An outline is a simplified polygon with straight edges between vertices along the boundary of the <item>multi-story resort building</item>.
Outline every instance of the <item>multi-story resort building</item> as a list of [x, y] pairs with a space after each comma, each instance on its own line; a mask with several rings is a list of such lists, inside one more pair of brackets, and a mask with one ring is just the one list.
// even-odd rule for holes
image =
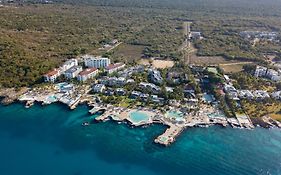
[[104, 68], [110, 65], [110, 60], [109, 58], [97, 57], [92, 56], [88, 55], [86, 55], [82, 57], [84, 60], [85, 66], [88, 67], [100, 68]]
[[76, 59], [71, 59], [67, 61], [60, 67], [60, 68], [62, 72], [62, 73], [66, 71], [74, 66], [78, 66], [78, 60]]
[[242, 31], [244, 32], [240, 32], [240, 36], [244, 38], [245, 39], [257, 39], [269, 41], [279, 41], [278, 39], [279, 33], [275, 32], [261, 31]]
[[98, 72], [98, 69], [94, 68], [88, 68], [78, 74], [77, 79], [80, 81], [85, 81], [92, 78], [96, 76]]
[[83, 70], [82, 67], [83, 66], [74, 66], [72, 67], [66, 71], [64, 73], [65, 77], [69, 79], [71, 79], [77, 77], [79, 73]]
[[278, 92], [274, 92], [271, 94], [274, 99], [280, 100], [281, 98], [281, 91], [276, 91]]
[[46, 82], [50, 82], [54, 83], [57, 78], [61, 75], [61, 73], [59, 69], [55, 69], [49, 72], [42, 77], [44, 77], [44, 81]]
[[62, 66], [57, 69], [55, 69], [49, 72], [43, 76], [45, 82], [50, 82], [54, 83], [57, 78], [63, 73], [69, 69], [74, 66], [78, 66], [78, 60], [76, 59], [71, 59], [67, 61], [62, 65]]
[[253, 94], [257, 100], [261, 99], [270, 98], [270, 96], [268, 92], [261, 90], [256, 90], [252, 92], [254, 93]]
[[279, 72], [272, 69], [268, 69], [267, 73], [267, 77], [271, 79], [272, 81], [276, 81], [276, 82], [281, 80], [281, 76]]
[[250, 99], [254, 99], [255, 97], [251, 91], [249, 90], [240, 90], [239, 93], [239, 97], [242, 98]]
[[140, 73], [144, 71], [145, 70], [143, 65], [137, 65], [139, 66], [129, 67], [119, 72], [119, 75], [122, 77], [126, 77], [126, 78], [130, 77], [133, 73]]
[[261, 77], [266, 75], [267, 69], [267, 68], [261, 66], [257, 66], [255, 72], [254, 76], [257, 77]]
[[123, 86], [127, 83], [126, 79], [123, 77], [107, 77], [103, 79], [99, 79], [99, 83], [104, 84], [104, 85], [112, 87], [113, 86], [117, 87], [118, 86], [122, 87]]
[[139, 85], [140, 88], [143, 89], [147, 89], [147, 90], [157, 94], [158, 93], [160, 93], [161, 89], [160, 87], [152, 83], [149, 83], [141, 82]]
[[154, 69], [150, 69], [149, 72], [149, 77], [152, 82], [153, 83], [157, 84], [161, 84], [163, 81], [163, 79], [160, 72], [159, 71]]
[[125, 64], [123, 63], [114, 63], [116, 64], [111, 64], [106, 67], [105, 70], [108, 74], [110, 74], [119, 70], [123, 69], [125, 66]]
[[105, 91], [106, 87], [104, 84], [95, 84], [92, 89], [94, 89], [92, 90], [96, 93], [101, 93]]
[[254, 76], [257, 77], [264, 77], [268, 78], [273, 81], [281, 81], [281, 73], [275, 70], [260, 66], [257, 66], [255, 72]]
[[235, 100], [239, 100], [238, 90], [231, 84], [225, 84], [223, 90], [224, 88], [225, 93], [227, 93], [231, 99]]

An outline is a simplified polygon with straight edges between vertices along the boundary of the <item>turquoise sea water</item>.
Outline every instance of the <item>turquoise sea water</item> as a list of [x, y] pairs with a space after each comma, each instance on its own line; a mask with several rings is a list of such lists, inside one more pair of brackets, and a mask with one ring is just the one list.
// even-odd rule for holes
[[222, 128], [218, 126], [207, 128], [193, 128], [187, 130], [178, 137], [176, 143], [167, 148], [153, 144], [153, 139], [165, 130], [164, 126], [156, 125], [146, 128], [131, 128], [123, 124], [119, 125], [115, 122], [95, 123], [87, 127], [82, 127], [81, 122], [90, 121], [95, 117], [89, 117], [87, 106], [81, 106], [71, 112], [64, 106], [55, 104], [43, 107], [36, 105], [29, 109], [25, 109], [21, 104], [14, 104], [9, 106], [0, 106], [0, 175], [110, 175], [116, 174], [129, 175], [172, 175], [176, 174], [185, 175], [263, 175], [271, 174], [276, 175], [281, 175], [281, 131], [277, 129], [270, 130], [259, 128], [252, 130], [244, 130], [228, 128]]

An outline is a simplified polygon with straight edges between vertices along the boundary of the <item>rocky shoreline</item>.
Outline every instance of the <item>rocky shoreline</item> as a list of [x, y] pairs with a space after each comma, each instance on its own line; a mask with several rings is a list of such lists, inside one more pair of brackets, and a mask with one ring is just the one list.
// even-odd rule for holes
[[[227, 118], [220, 116], [209, 116], [209, 114], [216, 114], [213, 108], [210, 108], [207, 104], [202, 104], [200, 108], [201, 110], [196, 113], [192, 114], [182, 114], [182, 118], [172, 117], [172, 118], [167, 116], [167, 110], [165, 114], [165, 112], [157, 110], [153, 110], [148, 108], [130, 109], [103, 104], [97, 104], [94, 97], [87, 94], [88, 90], [84, 92], [73, 105], [57, 99], [52, 102], [48, 103], [45, 102], [45, 95], [47, 98], [51, 94], [47, 93], [41, 97], [40, 93], [38, 94], [27, 93], [30, 90], [27, 88], [23, 88], [17, 91], [13, 88], [8, 89], [2, 89], [0, 92], [0, 97], [3, 97], [1, 103], [5, 105], [11, 104], [16, 101], [26, 102], [26, 107], [28, 108], [32, 106], [34, 102], [38, 102], [43, 105], [59, 102], [66, 104], [72, 109], [73, 109], [79, 104], [85, 103], [92, 108], [89, 112], [92, 114], [102, 109], [105, 111], [102, 115], [96, 118], [96, 121], [102, 122], [110, 119], [114, 121], [121, 122], [125, 122], [132, 126], [136, 127], [141, 126], [146, 126], [150, 124], [156, 123], [160, 123], [168, 126], [165, 132], [157, 137], [154, 142], [162, 145], [167, 146], [175, 142], [176, 138], [181, 132], [187, 128], [196, 127], [208, 127], [214, 125], [220, 125], [224, 127], [229, 126], [236, 128], [240, 128], [253, 129], [254, 127], [273, 128], [281, 128], [281, 123], [267, 116], [260, 118], [246, 117], [240, 116], [236, 119], [232, 118]], [[129, 115], [133, 110], [139, 110], [150, 115], [148, 120], [135, 122]], [[176, 108], [169, 110], [176, 111], [180, 110]], [[25, 93], [29, 94], [27, 97]], [[27, 99], [34, 99], [31, 101]], [[22, 96], [26, 96], [24, 99]], [[69, 97], [71, 99], [75, 97]], [[181, 121], [177, 120], [181, 118]]]
[[6, 105], [8, 105], [18, 100], [18, 98], [29, 90], [29, 88], [24, 87], [19, 89], [11, 88], [0, 89], [1, 104]]

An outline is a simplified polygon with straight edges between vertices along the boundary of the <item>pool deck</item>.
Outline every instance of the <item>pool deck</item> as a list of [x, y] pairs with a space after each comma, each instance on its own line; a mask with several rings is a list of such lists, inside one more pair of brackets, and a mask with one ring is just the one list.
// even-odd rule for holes
[[[215, 117], [210, 119], [207, 114], [201, 112], [197, 112], [197, 113], [193, 115], [189, 114], [183, 114], [182, 119], [183, 117], [184, 121], [179, 122], [172, 119], [165, 114], [167, 113], [161, 113], [160, 111], [156, 110], [153, 111], [148, 109], [143, 108], [139, 109], [129, 109], [118, 107], [111, 106], [106, 108], [107, 110], [105, 113], [95, 119], [95, 120], [100, 122], [109, 120], [111, 118], [112, 120], [120, 122], [123, 121], [131, 125], [136, 127], [155, 123], [159, 123], [168, 126], [168, 129], [162, 134], [155, 139], [154, 142], [163, 145], [167, 146], [174, 142], [179, 134], [188, 127], [204, 126], [208, 126], [218, 124], [223, 126], [227, 126], [228, 122], [226, 118], [222, 117]], [[130, 117], [130, 113], [137, 111], [145, 113], [149, 116], [149, 119], [138, 122], [133, 121]], [[88, 112], [90, 113], [98, 111], [101, 107], [99, 108], [94, 108]], [[210, 109], [204, 109], [209, 112], [214, 112]], [[159, 116], [157, 120], [155, 116]]]
[[[94, 119], [97, 121], [105, 121], [109, 119], [110, 116], [112, 120], [117, 121], [126, 121], [130, 123], [130, 125], [135, 126], [139, 126], [151, 124], [153, 123], [153, 121], [152, 119], [155, 114], [149, 111], [140, 111], [146, 113], [149, 117], [150, 118], [146, 121], [142, 121], [138, 122], [133, 121], [130, 117], [130, 113], [135, 111], [139, 111], [136, 109], [127, 109], [119, 107], [111, 107], [110, 110], [108, 110], [103, 114]], [[103, 108], [99, 107], [101, 108], [94, 108], [89, 111], [92, 114]], [[112, 117], [113, 116], [115, 117]]]
[[247, 116], [244, 112], [244, 114], [236, 114], [236, 117], [240, 125], [241, 126], [247, 128], [254, 128], [254, 126], [248, 115]]
[[[100, 116], [96, 118], [96, 121], [102, 122], [111, 119], [118, 122], [125, 122], [132, 126], [138, 127], [139, 126], [147, 125], [155, 123], [162, 124], [168, 127], [166, 131], [155, 139], [154, 142], [162, 145], [167, 146], [171, 144], [176, 141], [176, 137], [184, 130], [191, 127], [207, 127], [213, 125], [220, 125], [224, 127], [229, 125], [236, 128], [238, 127], [243, 128], [252, 128], [247, 125], [241, 125], [238, 119], [234, 118], [230, 119], [226, 117], [214, 108], [207, 105], [201, 105], [200, 111], [190, 114], [186, 114], [182, 113], [180, 118], [183, 120], [177, 121], [176, 118], [178, 117], [171, 117], [167, 115], [167, 112], [163, 113], [158, 110], [152, 110], [145, 108], [133, 109], [129, 109], [120, 107], [116, 107], [109, 105], [105, 107], [99, 106], [100, 107], [95, 107], [88, 112], [94, 113], [101, 109], [106, 109], [106, 112]], [[139, 122], [134, 121], [130, 117], [131, 112], [141, 112], [145, 113], [149, 116], [149, 120], [143, 120]], [[245, 122], [247, 118], [243, 117]]]
[[48, 105], [56, 102], [60, 102], [69, 106], [70, 109], [74, 109], [78, 106], [77, 105], [81, 103], [81, 100], [85, 101], [85, 99], [90, 91], [91, 90], [89, 86], [78, 86], [79, 85], [75, 86], [76, 91], [72, 91], [72, 90], [65, 92], [61, 91], [53, 86], [47, 86], [43, 89], [36, 88], [28, 91], [23, 94], [20, 95], [17, 99], [22, 102], [27, 102], [27, 106], [31, 106], [29, 104], [36, 102], [42, 103], [42, 105]]

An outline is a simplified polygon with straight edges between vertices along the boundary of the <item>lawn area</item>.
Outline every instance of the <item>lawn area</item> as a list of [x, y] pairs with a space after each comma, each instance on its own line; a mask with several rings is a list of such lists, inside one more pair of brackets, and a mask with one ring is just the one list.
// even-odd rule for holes
[[120, 107], [124, 107], [125, 108], [129, 107], [133, 102], [134, 104], [134, 101], [128, 98], [124, 97], [123, 97], [119, 104]]
[[233, 63], [221, 64], [219, 65], [221, 69], [222, 68], [224, 71], [224, 72], [228, 73], [232, 73], [241, 72], [243, 70], [243, 66], [247, 64], [253, 64], [250, 62], [236, 62], [238, 63]]
[[190, 64], [203, 65], [207, 65], [209, 64], [214, 65], [226, 63], [231, 63], [234, 61], [232, 60], [227, 60], [224, 58], [220, 56], [198, 56], [195, 54], [194, 54], [190, 56], [189, 62]]
[[221, 68], [223, 69], [225, 73], [232, 73], [239, 72], [243, 70], [242, 67], [243, 69], [243, 64], [231, 65], [225, 65], [221, 64], [220, 67]]
[[122, 44], [115, 49], [114, 50], [112, 56], [113, 59], [116, 59], [121, 61], [126, 60], [129, 62], [140, 60], [143, 55], [142, 53], [143, 53], [144, 46], [135, 45], [123, 44]]

